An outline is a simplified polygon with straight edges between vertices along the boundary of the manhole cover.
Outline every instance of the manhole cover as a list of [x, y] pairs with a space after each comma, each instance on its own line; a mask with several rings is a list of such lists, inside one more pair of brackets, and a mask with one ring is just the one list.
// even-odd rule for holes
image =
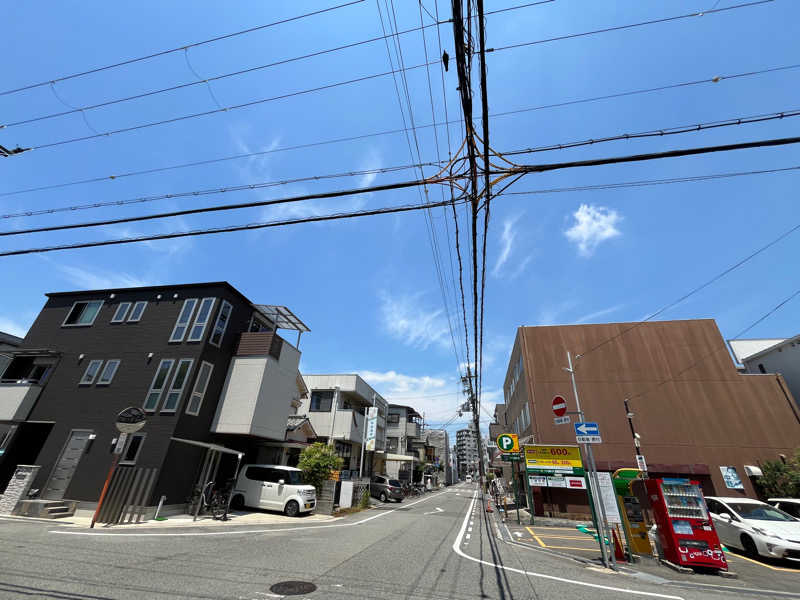
[[286, 581], [275, 584], [270, 587], [270, 591], [276, 594], [287, 595], [298, 595], [307, 594], [313, 592], [317, 589], [316, 585], [310, 582], [296, 581]]

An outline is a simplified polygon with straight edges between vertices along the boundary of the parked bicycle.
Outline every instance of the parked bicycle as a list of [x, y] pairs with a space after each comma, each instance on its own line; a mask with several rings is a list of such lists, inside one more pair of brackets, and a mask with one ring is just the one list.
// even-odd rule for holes
[[191, 503], [192, 507], [195, 508], [197, 515], [210, 513], [213, 519], [217, 520], [228, 521], [228, 510], [232, 488], [233, 480], [231, 480], [221, 487], [215, 485], [215, 481], [210, 481], [205, 484], [199, 494], [195, 491]]

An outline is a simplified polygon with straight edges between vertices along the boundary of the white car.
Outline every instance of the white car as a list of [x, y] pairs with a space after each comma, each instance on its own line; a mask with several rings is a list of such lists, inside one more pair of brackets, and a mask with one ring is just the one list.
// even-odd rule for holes
[[467, 483], [471, 483], [472, 481], [472, 477], [471, 475], [467, 475], [465, 478], [465, 482]]
[[309, 512], [316, 507], [316, 491], [314, 487], [303, 483], [301, 469], [280, 465], [258, 464], [246, 464], [241, 469], [233, 491], [231, 507], [238, 508], [243, 506], [281, 511], [288, 516], [297, 516], [303, 512]]
[[800, 520], [781, 510], [763, 502], [746, 498], [728, 497], [705, 497], [707, 507], [720, 540], [726, 546], [740, 549], [751, 555], [791, 560], [800, 562]]
[[787, 513], [796, 518], [800, 518], [800, 498], [770, 498], [766, 501], [773, 506]]

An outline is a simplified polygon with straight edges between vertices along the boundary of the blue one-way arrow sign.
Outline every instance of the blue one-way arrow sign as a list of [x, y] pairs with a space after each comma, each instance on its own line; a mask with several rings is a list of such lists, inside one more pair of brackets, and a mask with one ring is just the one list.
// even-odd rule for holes
[[579, 443], [602, 443], [599, 427], [596, 422], [578, 422], [573, 424], [576, 435], [576, 441]]

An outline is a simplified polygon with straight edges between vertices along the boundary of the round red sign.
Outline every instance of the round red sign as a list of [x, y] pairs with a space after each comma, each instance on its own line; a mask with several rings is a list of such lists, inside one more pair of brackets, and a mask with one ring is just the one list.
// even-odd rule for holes
[[552, 403], [552, 407], [554, 414], [558, 417], [564, 416], [567, 410], [567, 404], [564, 398], [560, 396], [555, 396]]

